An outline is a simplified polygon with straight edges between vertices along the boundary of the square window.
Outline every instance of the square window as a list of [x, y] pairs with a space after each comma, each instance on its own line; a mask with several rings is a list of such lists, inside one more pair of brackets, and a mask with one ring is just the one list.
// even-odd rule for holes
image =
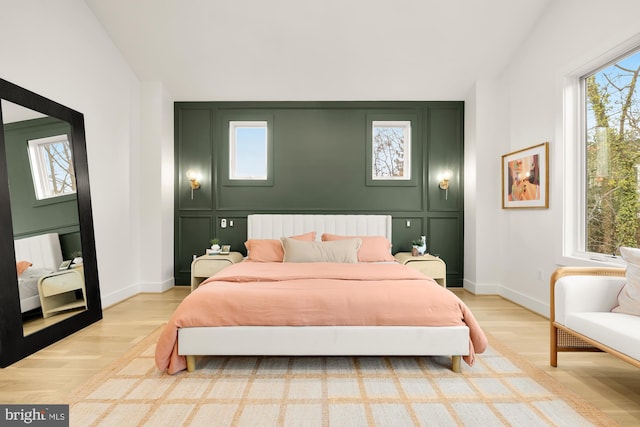
[[71, 146], [67, 134], [29, 140], [28, 142], [29, 160], [37, 199], [40, 200], [76, 193], [76, 185]]

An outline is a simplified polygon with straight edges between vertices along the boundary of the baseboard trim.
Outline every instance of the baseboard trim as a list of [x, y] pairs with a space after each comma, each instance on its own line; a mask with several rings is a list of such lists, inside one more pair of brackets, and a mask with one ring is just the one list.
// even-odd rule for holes
[[102, 308], [104, 309], [119, 303], [140, 293], [139, 286], [134, 284], [125, 288], [113, 293], [107, 294], [101, 293], [101, 298]]
[[175, 281], [173, 277], [161, 282], [145, 282], [131, 285], [114, 293], [108, 294], [101, 294], [102, 307], [103, 309], [119, 303], [125, 300], [141, 293], [162, 293], [172, 288]]
[[468, 291], [476, 295], [498, 295], [527, 309], [543, 316], [549, 319], [550, 308], [549, 304], [521, 293], [497, 284], [480, 284], [466, 280], [463, 280], [463, 288]]
[[463, 279], [463, 288], [468, 291], [474, 294], [479, 295], [500, 295], [500, 291], [501, 285], [493, 284], [480, 284]]
[[175, 282], [173, 277], [161, 282], [148, 282], [140, 284], [140, 292], [159, 293], [165, 292], [173, 287]]
[[502, 287], [500, 295], [506, 299], [511, 301], [547, 318], [549, 318], [550, 309], [550, 305], [548, 302], [544, 302], [508, 288]]

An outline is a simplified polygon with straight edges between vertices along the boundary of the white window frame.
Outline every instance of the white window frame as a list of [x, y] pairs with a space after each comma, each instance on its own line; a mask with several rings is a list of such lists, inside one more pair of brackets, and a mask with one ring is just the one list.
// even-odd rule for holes
[[[411, 130], [411, 121], [407, 120], [400, 120], [391, 121], [379, 120], [372, 121], [371, 134], [371, 179], [377, 181], [392, 180], [407, 181], [411, 180], [411, 167], [412, 163], [411, 155], [412, 151]], [[405, 138], [404, 141], [404, 151], [405, 155], [404, 162], [404, 175], [396, 177], [394, 177], [375, 175], [375, 166], [376, 162], [375, 151], [375, 129], [378, 127], [398, 127], [403, 128]]]
[[625, 265], [620, 257], [590, 252], [586, 252], [586, 163], [585, 144], [586, 132], [585, 117], [586, 101], [582, 81], [583, 77], [598, 71], [619, 60], [640, 46], [640, 34], [605, 52], [599, 51], [591, 52], [590, 57], [596, 59], [586, 59], [579, 65], [574, 66], [572, 70], [565, 72], [562, 81], [562, 123], [558, 139], [564, 141], [563, 159], [556, 162], [557, 176], [562, 177], [563, 183], [563, 217], [562, 221], [563, 237], [561, 252], [558, 257], [558, 264], [563, 265], [601, 266], [606, 265], [619, 267]]
[[[29, 159], [36, 197], [37, 200], [43, 200], [66, 196], [66, 195], [75, 194], [76, 190], [70, 190], [60, 194], [52, 194], [52, 186], [47, 173], [43, 171], [47, 170], [43, 146], [54, 143], [66, 143], [71, 151], [71, 145], [67, 134], [62, 134], [53, 136], [28, 140], [28, 147]], [[74, 175], [70, 179], [75, 180]], [[69, 162], [73, 162], [72, 157]]]
[[[236, 180], [267, 181], [269, 172], [268, 166], [269, 156], [269, 152], [268, 147], [269, 143], [268, 130], [268, 121], [264, 120], [258, 121], [243, 121], [229, 121], [229, 180]], [[265, 176], [241, 176], [236, 173], [237, 161], [236, 131], [240, 128], [263, 128], [265, 131], [265, 144], [264, 148], [265, 154], [265, 162], [264, 166], [265, 172]]]

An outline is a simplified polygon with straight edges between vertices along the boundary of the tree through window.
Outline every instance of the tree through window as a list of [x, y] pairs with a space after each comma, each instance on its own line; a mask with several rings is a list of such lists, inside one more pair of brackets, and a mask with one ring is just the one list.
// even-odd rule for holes
[[411, 149], [411, 121], [374, 121], [372, 124], [373, 128], [372, 137], [372, 178], [375, 180], [390, 180], [394, 179], [407, 180], [411, 179], [410, 174], [410, 169], [411, 161], [410, 157]]
[[71, 149], [67, 135], [57, 135], [57, 136], [35, 139], [28, 142], [29, 157], [37, 200], [40, 200], [70, 194], [76, 193], [76, 184]]
[[637, 51], [583, 78], [583, 83], [586, 107], [585, 130], [586, 142], [586, 208], [585, 217], [586, 231], [585, 251], [590, 252], [616, 255], [620, 246], [638, 247], [640, 242], [639, 225], [640, 202], [639, 197], [640, 127], [640, 91], [638, 87], [638, 76], [640, 72], [640, 51]]

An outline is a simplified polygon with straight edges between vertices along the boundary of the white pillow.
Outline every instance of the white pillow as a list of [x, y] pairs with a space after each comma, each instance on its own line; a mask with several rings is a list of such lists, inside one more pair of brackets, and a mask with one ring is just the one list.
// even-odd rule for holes
[[630, 314], [640, 316], [640, 249], [636, 248], [622, 247], [619, 249], [623, 259], [627, 264], [625, 275], [627, 282], [618, 295], [618, 306], [611, 310], [614, 312]]
[[359, 238], [339, 240], [328, 242], [309, 242], [283, 237], [281, 239], [284, 251], [284, 257], [283, 262], [297, 262], [301, 263], [310, 262], [354, 263], [358, 262], [357, 252], [362, 242]]

